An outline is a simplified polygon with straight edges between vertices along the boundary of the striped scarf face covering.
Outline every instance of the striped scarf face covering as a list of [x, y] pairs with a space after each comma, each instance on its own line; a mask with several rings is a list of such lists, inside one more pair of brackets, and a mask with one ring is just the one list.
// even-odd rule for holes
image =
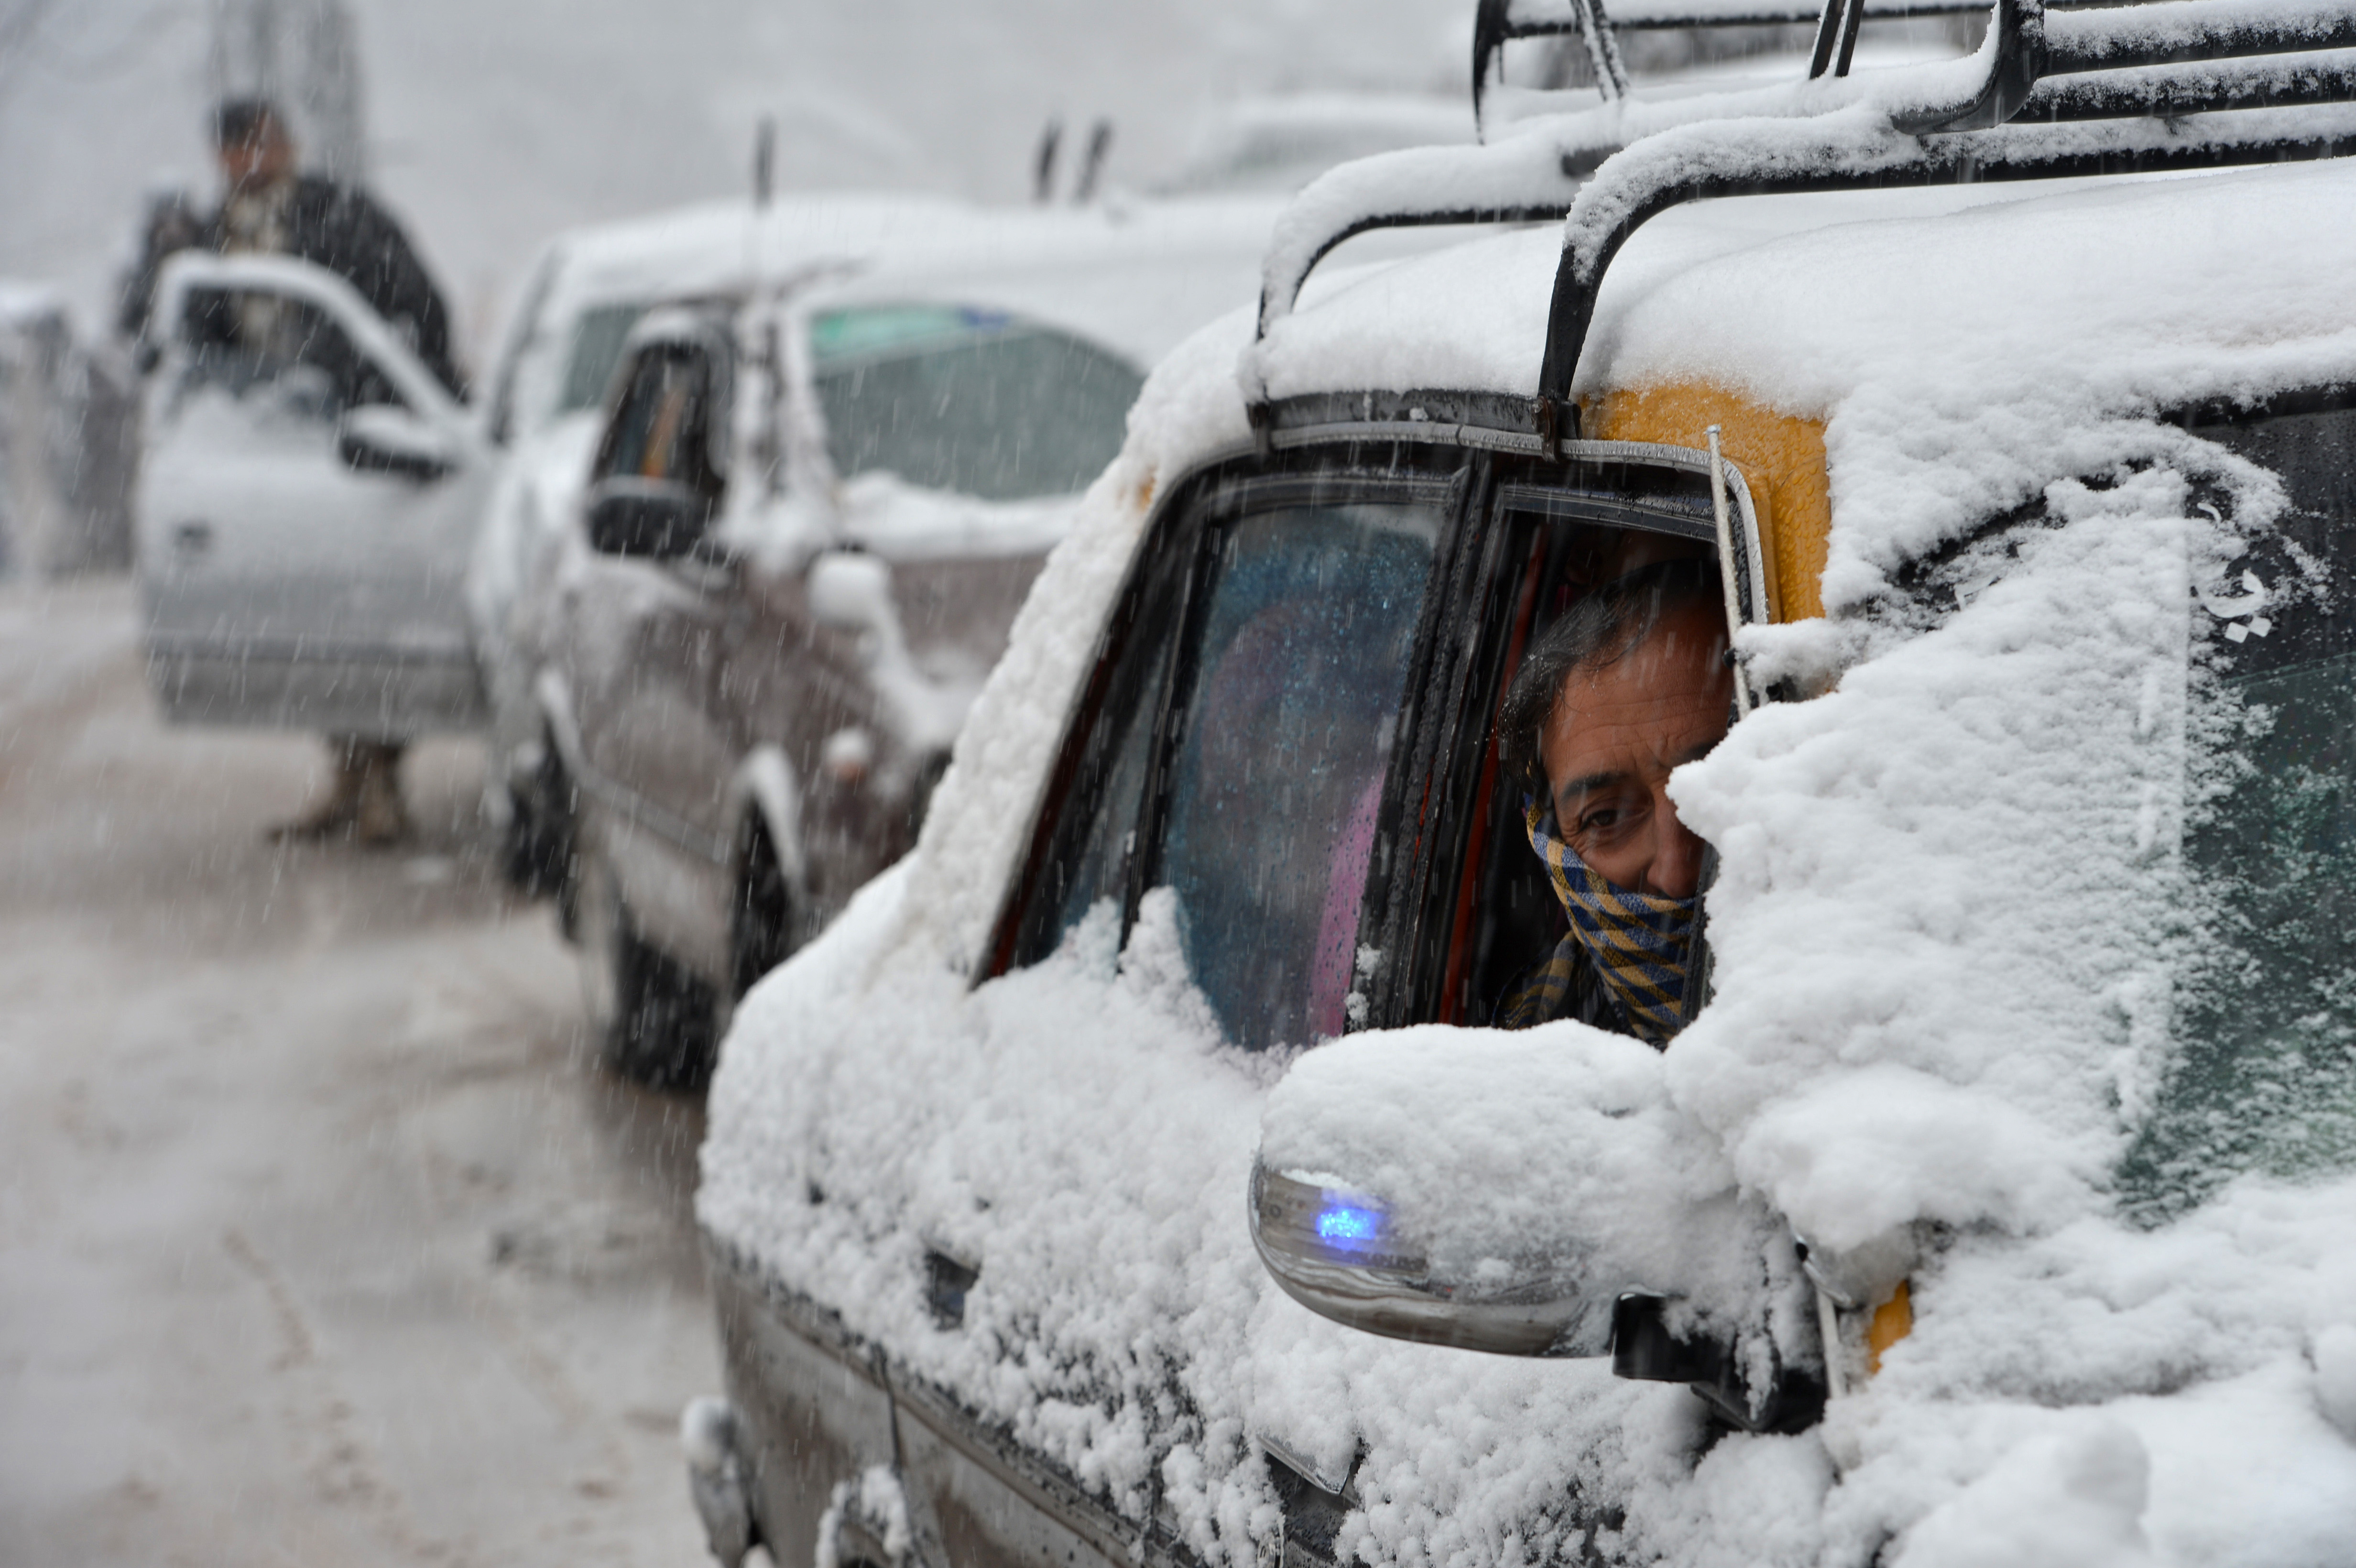
[[1547, 867], [1549, 880], [1569, 919], [1574, 935], [1586, 950], [1604, 985], [1623, 1008], [1637, 1037], [1657, 1047], [1665, 1045], [1685, 1025], [1683, 1008], [1697, 900], [1651, 895], [1622, 889], [1590, 869], [1573, 849], [1555, 837], [1551, 807], [1526, 798], [1526, 819], [1530, 842]]

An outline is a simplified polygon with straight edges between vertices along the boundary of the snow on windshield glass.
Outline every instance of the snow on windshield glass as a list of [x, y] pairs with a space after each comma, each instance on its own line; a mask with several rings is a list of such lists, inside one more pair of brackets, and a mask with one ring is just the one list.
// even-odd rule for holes
[[822, 312], [809, 325], [810, 357], [831, 460], [840, 479], [882, 471], [916, 486], [999, 502], [1076, 493], [1119, 451], [1126, 411], [1142, 380], [1133, 367], [1074, 337], [1000, 312], [948, 306], [905, 304]]

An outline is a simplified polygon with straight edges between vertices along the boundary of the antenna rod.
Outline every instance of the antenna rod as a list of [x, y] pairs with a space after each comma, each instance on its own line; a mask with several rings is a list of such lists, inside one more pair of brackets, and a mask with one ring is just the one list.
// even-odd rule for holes
[[1035, 156], [1033, 200], [1044, 205], [1052, 199], [1055, 166], [1062, 131], [1061, 119], [1051, 117], [1044, 127]]
[[1732, 674], [1737, 717], [1748, 717], [1754, 706], [1746, 671], [1736, 654], [1734, 644], [1743, 624], [1736, 585], [1735, 557], [1723, 459], [1720, 449], [1720, 427], [1713, 423], [1707, 431], [1710, 461], [1710, 477], [1724, 606], [1729, 635], [1728, 655]]
[[775, 162], [777, 123], [773, 116], [764, 115], [757, 123], [753, 169], [754, 203], [756, 209], [765, 209], [772, 204], [775, 192]]
[[1108, 118], [1099, 118], [1094, 123], [1084, 156], [1082, 170], [1076, 186], [1073, 199], [1076, 204], [1084, 205], [1094, 199], [1113, 136], [1113, 127]]

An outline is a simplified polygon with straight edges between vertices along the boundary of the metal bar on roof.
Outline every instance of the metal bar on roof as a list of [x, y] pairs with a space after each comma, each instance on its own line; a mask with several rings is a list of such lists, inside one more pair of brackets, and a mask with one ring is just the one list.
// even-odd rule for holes
[[[2356, 154], [2356, 106], [2337, 102], [2320, 113], [2311, 109], [2243, 109], [2176, 121], [2144, 117], [2063, 126], [2015, 126], [1936, 136], [1858, 139], [1852, 126], [1825, 127], [1812, 140], [1804, 122], [1794, 126], [1769, 165], [1740, 140], [1754, 125], [1707, 124], [1685, 128], [1690, 143], [1674, 166], [1649, 159], [1635, 176], [1606, 188], [1607, 168], [1575, 202], [1562, 265], [1558, 272], [1538, 391], [1538, 422], [1576, 428], [1570, 393], [1601, 283], [1614, 255], [1644, 222], [1679, 205], [1711, 198], [2197, 170], [2320, 159]], [[1617, 211], [1608, 227], [1580, 223], [1583, 208]]]
[[2290, 107], [2356, 101], [2356, 50], [2344, 50], [2312, 59], [2263, 57], [2220, 65], [2150, 67], [2129, 71], [2050, 78], [2040, 81], [2012, 123], [2064, 123], [2141, 116], [2176, 118], [2235, 109]]
[[2044, 23], [2045, 74], [2055, 74], [2356, 47], [2356, 10], [2341, 0], [2159, 0], [2150, 4], [2048, 10]]
[[1841, 23], [1839, 44], [1834, 72], [1835, 76], [1845, 78], [1849, 74], [1864, 12], [1864, 0], [1844, 0], [1840, 6]]

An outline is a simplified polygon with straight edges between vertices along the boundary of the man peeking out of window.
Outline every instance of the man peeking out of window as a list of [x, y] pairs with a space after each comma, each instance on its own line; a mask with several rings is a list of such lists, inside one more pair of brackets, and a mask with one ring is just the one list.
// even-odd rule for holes
[[1683, 559], [1644, 567], [1601, 586], [1576, 603], [1540, 635], [1514, 678], [1500, 715], [1499, 741], [1504, 763], [1521, 786], [1526, 831], [1569, 919], [1569, 932], [1545, 960], [1509, 987], [1496, 1014], [1500, 1027], [1522, 1028], [1569, 1017], [1665, 1047], [1690, 1014], [1700, 884], [1707, 848], [1681, 821], [1665, 788], [1673, 769], [1706, 755], [1728, 731], [1732, 692], [1723, 603], [1714, 563]]

